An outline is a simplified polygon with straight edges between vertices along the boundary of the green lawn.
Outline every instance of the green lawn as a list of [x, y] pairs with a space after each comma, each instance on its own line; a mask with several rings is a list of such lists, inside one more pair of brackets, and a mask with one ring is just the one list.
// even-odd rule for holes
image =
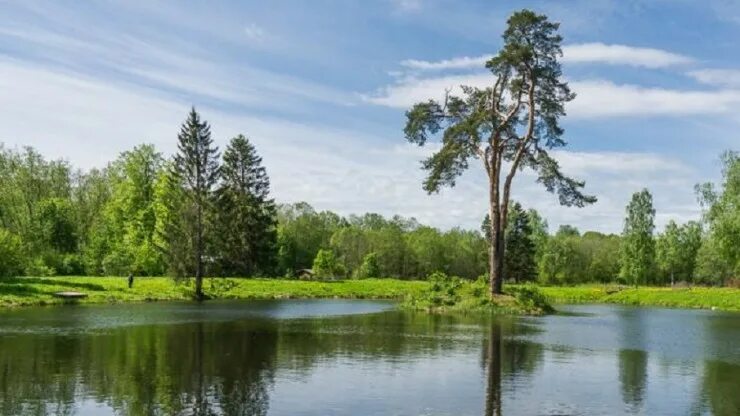
[[657, 306], [687, 308], [702, 308], [709, 309], [713, 308], [731, 311], [740, 311], [740, 289], [730, 288], [711, 288], [707, 287], [679, 288], [650, 287], [628, 288], [619, 288], [614, 286], [592, 285], [570, 287], [540, 287], [540, 291], [554, 304], [579, 303], [610, 303], [632, 305]]
[[[100, 303], [175, 300], [188, 300], [193, 298], [193, 290], [192, 281], [176, 283], [173, 279], [164, 277], [136, 278], [133, 289], [128, 289], [126, 277], [21, 277], [20, 278], [0, 279], [0, 307], [35, 305], [62, 304], [65, 300], [54, 297], [53, 293], [63, 291], [74, 291], [86, 293], [88, 297], [79, 301], [81, 303]], [[292, 298], [357, 298], [380, 299], [401, 299], [410, 294], [419, 293], [427, 284], [419, 281], [406, 281], [391, 279], [370, 279], [330, 282], [266, 279], [206, 278], [204, 282], [204, 291], [212, 299], [269, 299]]]
[[[86, 303], [136, 302], [167, 300], [192, 300], [192, 283], [184, 282], [178, 283], [167, 277], [137, 278], [133, 289], [128, 289], [126, 279], [121, 277], [48, 277], [42, 278], [24, 277], [0, 279], [0, 307], [58, 304], [64, 303], [64, 299], [54, 298], [53, 293], [61, 291], [77, 291], [87, 293], [88, 297], [79, 302]], [[429, 284], [421, 281], [407, 281], [392, 279], [370, 279], [330, 282], [264, 279], [207, 278], [204, 283], [204, 290], [209, 297], [218, 299], [332, 298], [403, 299], [410, 295], [416, 297], [423, 295]], [[539, 287], [541, 291], [552, 304], [577, 303], [609, 303], [691, 308], [715, 308], [723, 310], [740, 311], [740, 289], [722, 288], [662, 288], [648, 287], [619, 289], [613, 286], [593, 285], [571, 287]]]

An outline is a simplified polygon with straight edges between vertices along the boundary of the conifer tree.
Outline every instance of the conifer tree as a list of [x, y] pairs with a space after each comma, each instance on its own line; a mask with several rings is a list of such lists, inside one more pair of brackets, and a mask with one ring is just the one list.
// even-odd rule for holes
[[518, 202], [513, 202], [509, 215], [508, 224], [505, 233], [505, 244], [506, 248], [504, 262], [504, 273], [507, 278], [512, 279], [517, 283], [532, 280], [535, 276], [535, 247], [532, 238], [532, 229], [529, 222], [529, 217]]
[[212, 236], [212, 221], [214, 188], [220, 176], [219, 157], [218, 148], [214, 146], [211, 138], [210, 127], [206, 121], [201, 121], [200, 115], [192, 108], [178, 135], [178, 151], [174, 157], [173, 164], [173, 173], [177, 182], [181, 185], [185, 200], [183, 209], [193, 219], [181, 227], [191, 242], [193, 262], [195, 267], [195, 295], [197, 299], [203, 299], [202, 282], [205, 271], [205, 262], [209, 240]]
[[529, 10], [523, 10], [513, 14], [507, 21], [507, 28], [503, 35], [503, 48], [485, 64], [492, 76], [489, 86], [483, 89], [461, 85], [462, 96], [447, 93], [442, 103], [432, 100], [417, 103], [406, 112], [405, 136], [408, 142], [422, 146], [431, 140], [440, 139], [442, 147], [422, 163], [422, 168], [428, 173], [422, 188], [430, 193], [438, 192], [443, 186], [454, 186], [458, 177], [469, 168], [470, 159], [479, 159], [488, 176], [488, 203], [490, 223], [489, 276], [491, 295], [501, 294], [504, 275], [504, 237], [513, 180], [517, 172], [526, 168], [535, 170], [538, 180], [548, 191], [557, 193], [561, 205], [581, 207], [595, 202], [596, 198], [582, 192], [585, 183], [564, 175], [549, 150], [566, 145], [559, 119], [565, 115], [565, 104], [575, 97], [562, 74], [559, 59], [562, 54], [559, 24]]
[[262, 165], [262, 158], [258, 156], [255, 148], [245, 136], [239, 135], [231, 140], [223, 155], [222, 181], [217, 193], [218, 243], [219, 259], [222, 273], [228, 275], [251, 276], [255, 274], [264, 275], [272, 272], [274, 268], [277, 239], [277, 214], [274, 200], [269, 198], [269, 180], [266, 170]]

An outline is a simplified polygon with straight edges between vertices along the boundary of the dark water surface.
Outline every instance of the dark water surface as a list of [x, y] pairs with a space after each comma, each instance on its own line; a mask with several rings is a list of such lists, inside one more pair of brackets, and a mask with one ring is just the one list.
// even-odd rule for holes
[[392, 304], [382, 302], [325, 300], [321, 301], [286, 301], [179, 303], [35, 308], [0, 312], [0, 415], [79, 414], [83, 415], [214, 414], [243, 415], [709, 415], [740, 415], [740, 314], [612, 306], [578, 306], [563, 308], [570, 313], [540, 318], [505, 318], [489, 319], [433, 316], [395, 311]]

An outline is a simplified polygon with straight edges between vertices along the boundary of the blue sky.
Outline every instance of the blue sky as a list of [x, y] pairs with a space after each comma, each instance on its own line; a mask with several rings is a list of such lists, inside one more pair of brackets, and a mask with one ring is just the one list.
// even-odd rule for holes
[[216, 2], [87, 1], [0, 1], [0, 141], [9, 147], [33, 146], [49, 157], [64, 158], [81, 168], [99, 167], [140, 142], [154, 143], [165, 155], [174, 151], [177, 131], [192, 104], [211, 122], [215, 141], [223, 147], [230, 137], [242, 132], [255, 142], [272, 179], [273, 193], [278, 202], [307, 201], [319, 209], [330, 209], [343, 214], [371, 212], [412, 216], [432, 226], [477, 228], [485, 211], [486, 192], [484, 174], [477, 164], [453, 188], [428, 197], [422, 190], [419, 163], [432, 149], [410, 147], [402, 138], [404, 112], [414, 101], [438, 97], [446, 89], [462, 84], [484, 86], [489, 80], [481, 63], [500, 47], [500, 35], [510, 12], [527, 6], [560, 22], [564, 41], [564, 73], [578, 97], [570, 104], [564, 124], [569, 147], [557, 153], [565, 171], [587, 181], [587, 190], [600, 198], [596, 205], [582, 209], [562, 207], [525, 172], [516, 178], [514, 198], [542, 212], [553, 229], [566, 222], [582, 228], [619, 233], [629, 195], [647, 186], [654, 194], [659, 228], [671, 219], [681, 222], [700, 216], [692, 185], [719, 178], [718, 156], [723, 150], [740, 148], [740, 45], [740, 0], [656, 0], [486, 1], [476, 2], [431, 0]]

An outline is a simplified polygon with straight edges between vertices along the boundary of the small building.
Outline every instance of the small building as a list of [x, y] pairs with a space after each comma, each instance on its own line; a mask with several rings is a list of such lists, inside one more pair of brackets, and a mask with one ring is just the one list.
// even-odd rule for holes
[[314, 279], [315, 275], [312, 269], [300, 269], [295, 271], [295, 277], [301, 280], [309, 280]]

